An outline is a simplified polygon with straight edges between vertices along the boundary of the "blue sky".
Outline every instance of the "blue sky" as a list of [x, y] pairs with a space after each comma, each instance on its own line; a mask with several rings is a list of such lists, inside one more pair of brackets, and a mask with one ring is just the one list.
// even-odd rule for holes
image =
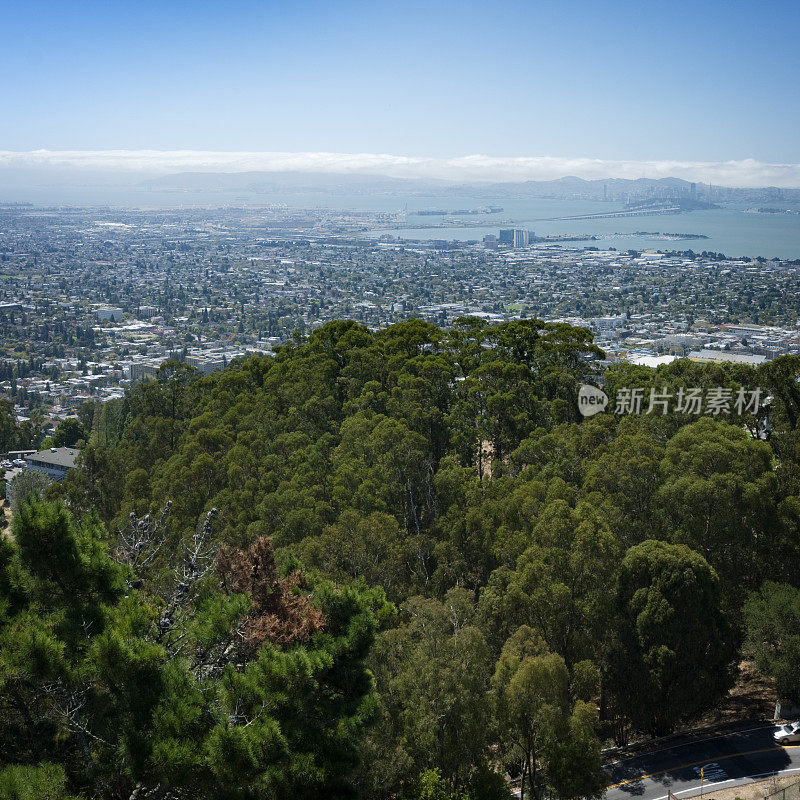
[[171, 2], [25, 2], [0, 0], [0, 151], [128, 149], [380, 153], [441, 158], [469, 155], [582, 157], [615, 160], [678, 159], [704, 161], [751, 159], [775, 163], [800, 162], [800, 2], [649, 2], [434, 2]]

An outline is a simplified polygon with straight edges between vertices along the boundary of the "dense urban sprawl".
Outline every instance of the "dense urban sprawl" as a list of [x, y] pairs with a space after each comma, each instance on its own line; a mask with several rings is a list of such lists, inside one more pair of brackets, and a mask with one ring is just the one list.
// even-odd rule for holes
[[494, 322], [531, 317], [589, 327], [611, 362], [621, 359], [653, 365], [678, 357], [757, 364], [781, 354], [800, 353], [800, 263], [732, 257], [717, 253], [602, 249], [582, 243], [528, 243], [527, 233], [504, 245], [491, 236], [488, 241], [404, 240], [386, 231], [395, 218], [391, 213], [292, 209], [286, 207], [144, 210], [57, 208], [9, 205], [0, 208], [0, 387], [33, 446], [88, 400], [121, 397], [129, 383], [152, 376], [164, 361], [176, 358], [207, 374], [250, 352], [267, 353], [297, 333], [305, 334], [330, 320], [350, 318], [377, 329], [415, 316], [446, 327], [459, 317], [471, 316]]

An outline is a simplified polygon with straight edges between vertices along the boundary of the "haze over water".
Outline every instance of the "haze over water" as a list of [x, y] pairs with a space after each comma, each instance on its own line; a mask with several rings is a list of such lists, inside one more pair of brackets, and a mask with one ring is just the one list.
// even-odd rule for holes
[[[343, 194], [326, 191], [238, 192], [158, 190], [141, 187], [37, 187], [5, 189], [0, 185], [0, 202], [28, 202], [40, 206], [63, 205], [97, 207], [158, 208], [285, 205], [290, 207], [399, 212], [406, 208], [406, 225], [427, 225], [445, 220], [453, 223], [451, 228], [412, 228], [373, 231], [372, 235], [390, 234], [410, 239], [480, 240], [487, 234], [497, 234], [501, 227], [520, 227], [532, 230], [539, 236], [562, 235], [594, 235], [599, 240], [567, 243], [572, 247], [596, 246], [600, 248], [713, 251], [735, 256], [800, 259], [800, 215], [747, 213], [755, 204], [730, 204], [718, 209], [638, 217], [583, 220], [562, 220], [554, 218], [623, 210], [622, 204], [611, 202], [534, 198], [518, 199], [428, 195], [398, 196], [387, 194]], [[504, 208], [502, 212], [489, 215], [449, 216], [417, 216], [414, 212], [425, 210], [474, 209], [491, 205]], [[635, 235], [636, 231], [702, 234], [709, 239], [667, 240], [656, 237]], [[796, 205], [774, 202], [769, 207], [798, 209]], [[458, 227], [460, 221], [485, 223], [478, 227]]]
[[[532, 230], [539, 236], [583, 234], [598, 236], [597, 242], [573, 242], [570, 246], [597, 246], [601, 248], [685, 250], [722, 252], [729, 256], [741, 256], [792, 259], [800, 258], [800, 215], [747, 213], [748, 205], [732, 205], [717, 209], [647, 216], [584, 220], [560, 220], [555, 217], [622, 211], [622, 204], [601, 202], [537, 199], [493, 201], [495, 205], [502, 206], [504, 211], [496, 215], [464, 219], [508, 219], [514, 221], [514, 226]], [[499, 226], [489, 224], [485, 227], [407, 230], [398, 233], [403, 237], [427, 239], [480, 239], [487, 234], [497, 234]], [[633, 235], [641, 231], [662, 233], [701, 234], [710, 238], [666, 241], [655, 237]], [[466, 198], [441, 198], [432, 208], [470, 208]], [[412, 206], [409, 202], [408, 222], [430, 222], [441, 217], [417, 217], [411, 214]], [[472, 202], [481, 204], [477, 198]]]

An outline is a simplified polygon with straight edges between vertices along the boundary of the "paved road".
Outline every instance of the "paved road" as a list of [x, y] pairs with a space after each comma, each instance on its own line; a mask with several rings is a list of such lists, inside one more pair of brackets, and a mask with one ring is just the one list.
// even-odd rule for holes
[[713, 737], [658, 750], [644, 755], [633, 757], [608, 765], [609, 785], [605, 795], [606, 800], [665, 800], [669, 790], [681, 800], [700, 794], [700, 768], [704, 769], [703, 793], [746, 783], [758, 778], [770, 776], [775, 773], [800, 774], [800, 745], [776, 746], [773, 740], [774, 726], [763, 726], [757, 728]]

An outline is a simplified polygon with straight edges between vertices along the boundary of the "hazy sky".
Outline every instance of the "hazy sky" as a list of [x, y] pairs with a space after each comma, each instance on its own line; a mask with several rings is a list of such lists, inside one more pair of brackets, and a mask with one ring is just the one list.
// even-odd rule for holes
[[608, 0], [543, 2], [328, 2], [177, 1], [23, 2], [0, 0], [0, 151], [122, 149], [376, 153], [443, 158], [469, 155], [582, 157], [616, 160], [662, 160], [800, 162], [800, 3], [795, 0], [661, 2]]

